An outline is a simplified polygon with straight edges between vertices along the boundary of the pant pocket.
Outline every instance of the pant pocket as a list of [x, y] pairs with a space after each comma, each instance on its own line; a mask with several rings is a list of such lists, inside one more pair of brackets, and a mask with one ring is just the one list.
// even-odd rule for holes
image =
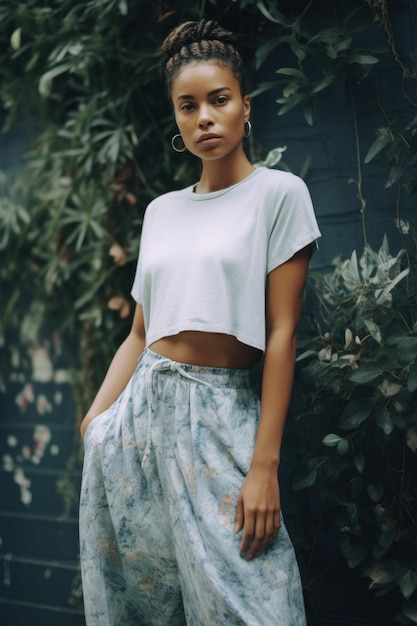
[[[108, 413], [110, 409], [106, 409], [106, 410], [98, 414], [88, 425], [83, 438], [85, 449], [89, 445], [93, 437], [93, 435], [96, 430], [105, 420]], [[94, 436], [94, 439], [97, 439], [97, 436]]]

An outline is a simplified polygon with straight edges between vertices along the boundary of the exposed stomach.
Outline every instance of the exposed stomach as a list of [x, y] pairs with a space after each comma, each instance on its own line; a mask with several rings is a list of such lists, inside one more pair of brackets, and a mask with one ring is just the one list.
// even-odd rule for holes
[[233, 336], [221, 333], [194, 331], [183, 331], [178, 334], [162, 338], [151, 344], [148, 349], [177, 362], [201, 366], [245, 369], [253, 367], [262, 355], [262, 351], [239, 341]]

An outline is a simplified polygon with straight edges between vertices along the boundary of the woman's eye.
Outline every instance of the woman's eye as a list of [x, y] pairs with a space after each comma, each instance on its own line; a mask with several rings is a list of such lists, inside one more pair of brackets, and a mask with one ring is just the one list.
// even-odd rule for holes
[[225, 104], [227, 101], [227, 97], [225, 96], [218, 96], [216, 99], [216, 103], [219, 104]]
[[182, 105], [181, 110], [185, 111], [189, 111], [193, 110], [194, 107], [193, 106], [191, 103], [186, 103]]

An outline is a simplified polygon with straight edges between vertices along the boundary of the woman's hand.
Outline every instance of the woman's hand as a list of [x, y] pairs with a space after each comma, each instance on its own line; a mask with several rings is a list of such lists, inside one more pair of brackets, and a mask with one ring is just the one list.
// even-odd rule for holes
[[265, 549], [277, 539], [280, 526], [280, 496], [277, 469], [263, 468], [253, 468], [249, 472], [242, 485], [238, 498], [236, 520], [236, 532], [244, 529], [240, 550], [242, 557], [246, 552], [247, 560], [259, 556]]

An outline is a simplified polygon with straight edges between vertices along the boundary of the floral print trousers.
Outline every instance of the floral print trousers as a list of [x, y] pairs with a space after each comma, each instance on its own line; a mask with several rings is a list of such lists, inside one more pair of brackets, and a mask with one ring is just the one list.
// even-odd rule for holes
[[90, 424], [85, 435], [85, 454], [80, 509], [80, 544], [86, 623], [90, 626], [306, 626], [300, 577], [292, 545], [283, 523], [277, 541], [259, 557], [249, 561], [238, 554], [242, 534], [234, 531], [237, 498], [243, 480], [249, 468], [255, 439], [259, 412], [259, 400], [252, 386], [249, 370], [203, 367], [179, 364], [146, 349], [128, 385], [117, 401]]

